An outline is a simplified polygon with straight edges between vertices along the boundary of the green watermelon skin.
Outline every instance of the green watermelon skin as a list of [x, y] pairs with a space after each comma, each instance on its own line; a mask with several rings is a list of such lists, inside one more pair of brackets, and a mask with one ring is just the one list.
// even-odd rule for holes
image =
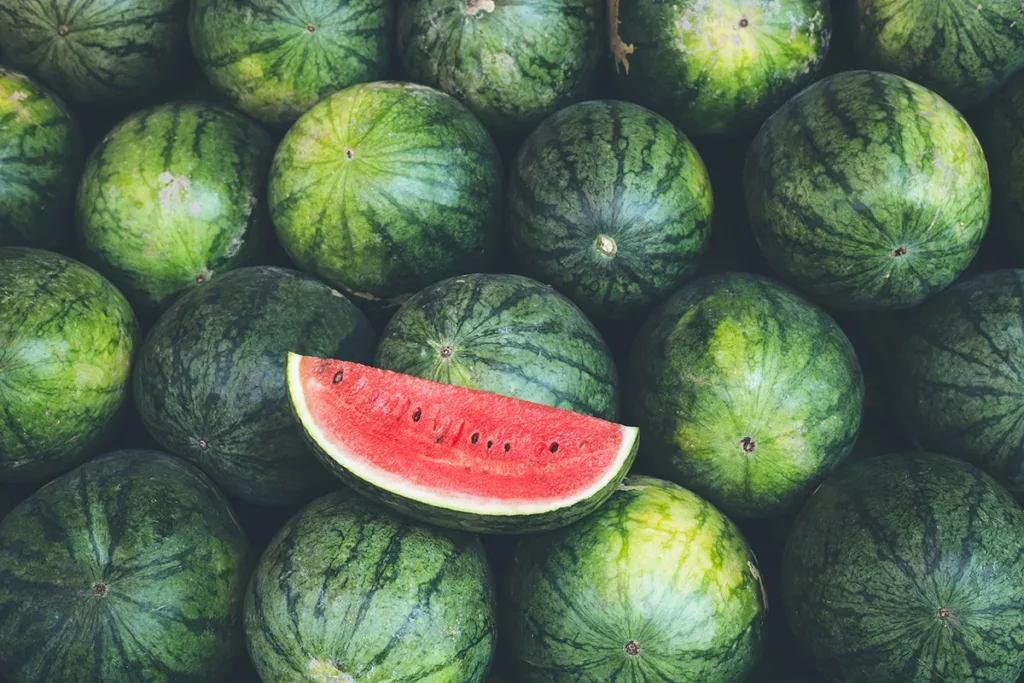
[[0, 248], [0, 381], [0, 481], [41, 481], [67, 470], [95, 453], [117, 423], [118, 415], [127, 398], [133, 356], [140, 332], [133, 310], [118, 290], [98, 273], [79, 262], [53, 252], [21, 247]]
[[266, 0], [247, 2], [240, 0], [198, 0], [190, 4], [188, 31], [191, 45], [206, 76], [234, 105], [265, 124], [280, 127], [289, 125], [319, 100], [349, 85], [383, 79], [390, 63], [394, 25], [394, 3], [390, 0], [361, 0], [343, 3], [316, 3], [284, 5]]
[[186, 31], [188, 0], [86, 0], [80, 3], [69, 0], [14, 0], [0, 5], [0, 43], [3, 47], [6, 64], [39, 79], [66, 100], [95, 107], [105, 107], [137, 104], [154, 95], [172, 81], [188, 51]]
[[264, 205], [266, 174], [274, 150], [270, 137], [253, 121], [220, 106], [199, 102], [175, 102], [135, 112], [116, 126], [90, 154], [76, 198], [76, 222], [87, 260], [117, 284], [141, 311], [159, 311], [185, 290], [210, 281], [216, 275], [257, 262], [269, 237]]
[[0, 524], [0, 638], [4, 644], [0, 665], [10, 683], [83, 683], [103, 680], [107, 683], [218, 681], [225, 679], [241, 649], [241, 608], [251, 560], [247, 541], [226, 499], [197, 468], [157, 451], [118, 451], [91, 461], [49, 483], [15, 508]]
[[1024, 270], [998, 270], [966, 278], [919, 308], [908, 322], [908, 336], [900, 349], [896, 364], [898, 401], [905, 427], [920, 448], [949, 452], [970, 461], [996, 478], [1019, 497], [1024, 498], [1024, 401], [1021, 397], [1024, 368], [1024, 324], [1020, 312], [1024, 306]]
[[391, 319], [383, 331], [372, 362], [378, 367], [441, 382], [490, 392], [616, 421], [619, 413], [618, 372], [610, 351], [599, 332], [578, 308], [557, 291], [534, 280], [519, 275], [478, 273], [443, 280], [417, 293]]
[[419, 525], [354, 495], [339, 491], [313, 501], [286, 524], [266, 549], [251, 581], [245, 599], [245, 629], [250, 657], [263, 680], [280, 682], [323, 681], [382, 683], [389, 681], [413, 681], [425, 683], [482, 683], [486, 678], [496, 646], [494, 582], [478, 536]]
[[231, 496], [256, 504], [279, 505], [303, 503], [330, 490], [332, 479], [316, 461], [296, 426], [287, 396], [285, 368], [288, 351], [369, 363], [374, 352], [375, 334], [365, 315], [344, 297], [316, 279], [296, 271], [274, 267], [258, 266], [238, 269], [179, 299], [158, 321], [142, 345], [133, 379], [135, 405], [144, 424], [160, 445], [175, 454], [196, 463]]
[[1011, 683], [1024, 667], [1021, 637], [1024, 607], [1024, 512], [1005, 489], [970, 463], [940, 455], [915, 453], [886, 455], [850, 463], [823, 484], [799, 513], [787, 542], [783, 560], [783, 599], [792, 629], [828, 680], [850, 683], [929, 683], [933, 681], [960, 681], [976, 683]]
[[907, 309], [951, 284], [976, 255], [988, 225], [991, 191], [986, 159], [979, 142], [965, 119], [945, 99], [897, 75], [866, 71], [840, 72], [811, 86], [785, 104], [762, 127], [750, 148], [744, 170], [744, 188], [754, 234], [768, 262], [782, 277], [830, 307], [842, 310]]
[[631, 476], [598, 512], [562, 530], [520, 537], [504, 590], [508, 637], [518, 663], [519, 680], [529, 683], [607, 683], [611, 681], [742, 683], [761, 656], [766, 605], [757, 561], [738, 528], [707, 501], [675, 484], [644, 476]]
[[858, 359], [848, 338], [828, 314], [799, 295], [769, 279], [749, 274], [725, 274], [705, 277], [682, 289], [651, 315], [636, 336], [630, 355], [628, 398], [632, 419], [643, 436], [639, 458], [655, 473], [684, 485], [705, 497], [732, 517], [773, 516], [793, 511], [812, 490], [849, 455], [856, 441], [863, 411], [864, 383]]
[[402, 67], [410, 80], [433, 86], [458, 98], [492, 130], [508, 134], [528, 130], [549, 115], [573, 103], [589, 98], [596, 90], [603, 45], [604, 3], [600, 0], [398, 0], [398, 52]]
[[516, 258], [525, 274], [557, 287], [593, 319], [620, 319], [641, 313], [663, 300], [694, 275], [709, 244], [714, 203], [710, 179], [699, 153], [687, 137], [666, 119], [635, 104], [608, 100], [579, 103], [558, 112], [539, 125], [520, 149], [509, 177], [507, 226]]
[[77, 122], [64, 102], [46, 87], [20, 72], [0, 68], [0, 246], [23, 246], [48, 249], [71, 245], [73, 233], [72, 212], [75, 189], [85, 154], [83, 138]]
[[831, 42], [832, 18], [828, 0], [717, 0], [685, 0], [612, 2], [618, 9], [618, 29], [611, 42], [617, 74], [615, 84], [623, 97], [648, 107], [674, 121], [686, 134], [697, 137], [734, 137], [757, 128], [774, 110], [814, 80], [822, 67]]
[[1018, 0], [996, 0], [937, 3], [927, 0], [856, 0], [856, 49], [862, 63], [869, 68], [899, 74], [936, 92], [961, 109], [980, 103], [1024, 65], [1024, 8]]
[[1024, 71], [1008, 80], [983, 106], [977, 115], [977, 121], [974, 126], [983, 145], [991, 176], [992, 196], [992, 213], [989, 231], [992, 240], [1001, 251], [1013, 260], [1015, 266], [1024, 256]]
[[421, 85], [391, 81], [354, 85], [330, 96], [307, 111], [285, 135], [274, 157], [269, 182], [269, 203], [274, 226], [281, 243], [294, 262], [360, 302], [378, 310], [394, 309], [423, 287], [456, 274], [487, 269], [495, 258], [501, 217], [502, 166], [496, 146], [481, 123], [462, 105], [444, 93]]

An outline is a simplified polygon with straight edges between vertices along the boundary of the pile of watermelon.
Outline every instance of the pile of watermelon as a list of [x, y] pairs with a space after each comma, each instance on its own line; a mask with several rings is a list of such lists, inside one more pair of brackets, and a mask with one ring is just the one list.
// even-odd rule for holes
[[1019, 0], [344, 0], [6, 0], [0, 4], [0, 682], [44, 683], [1016, 683], [1024, 677], [1024, 7]]

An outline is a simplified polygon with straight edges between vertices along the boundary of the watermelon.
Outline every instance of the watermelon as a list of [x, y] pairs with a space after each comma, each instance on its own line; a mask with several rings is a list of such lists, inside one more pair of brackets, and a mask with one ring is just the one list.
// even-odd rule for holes
[[42, 84], [16, 71], [0, 68], [0, 245], [28, 246], [47, 249], [69, 246], [72, 240], [72, 213], [74, 193], [85, 152], [83, 138], [78, 124], [63, 101]]
[[635, 315], [666, 298], [695, 273], [710, 240], [713, 200], [710, 180], [699, 153], [686, 136], [664, 118], [635, 104], [613, 101], [593, 101], [575, 104], [553, 115], [536, 128], [519, 151], [510, 175], [507, 223], [515, 256], [523, 272], [558, 288], [594, 319], [614, 319]]
[[374, 365], [381, 368], [447, 383], [513, 397], [615, 421], [619, 416], [618, 373], [610, 351], [599, 332], [577, 307], [554, 289], [519, 275], [478, 273], [446, 279], [420, 291], [395, 314], [384, 329], [374, 357]]
[[621, 94], [666, 116], [692, 136], [732, 137], [756, 128], [780, 105], [814, 80], [823, 64], [831, 42], [832, 19], [828, 0], [716, 0], [676, 0], [623, 2], [611, 0], [611, 48], [616, 70], [616, 86]]
[[937, 3], [932, 0], [856, 0], [856, 50], [861, 62], [869, 68], [900, 74], [938, 93], [959, 107], [969, 107], [982, 101], [1024, 65], [1024, 7], [1019, 0], [965, 0]]
[[285, 371], [287, 354], [292, 351], [370, 362], [376, 337], [365, 315], [346, 298], [319, 281], [296, 271], [273, 267], [243, 267], [181, 297], [157, 322], [141, 347], [133, 380], [135, 405], [147, 429], [162, 447], [197, 464], [229, 494], [247, 502], [266, 505], [303, 503], [329, 490], [331, 479], [309, 451], [294, 422], [287, 395]]
[[120, 292], [93, 269], [57, 253], [22, 247], [0, 248], [0, 443], [0, 481], [41, 481], [69, 469], [95, 453], [114, 427], [127, 396], [132, 359], [139, 333], [134, 313]]
[[528, 532], [562, 527], [596, 509], [613, 492], [633, 462], [638, 441], [636, 429], [570, 411], [349, 362], [289, 354], [287, 387], [294, 413], [325, 465], [350, 486], [411, 516], [437, 525], [483, 532]]
[[897, 75], [867, 71], [847, 71], [820, 80], [789, 101], [764, 124], [752, 144], [744, 170], [745, 194], [755, 236], [767, 260], [780, 275], [832, 308], [852, 310], [904, 309], [914, 306], [949, 285], [971, 262], [987, 229], [991, 191], [985, 154], [965, 118], [936, 94]]
[[64, 99], [93, 106], [125, 106], [141, 102], [165, 88], [181, 71], [181, 63], [188, 53], [186, 30], [187, 0], [34, 0], [11, 0], [0, 4], [0, 43], [3, 47], [5, 63], [40, 79]]
[[644, 476], [631, 476], [596, 513], [570, 526], [548, 533], [521, 537], [504, 591], [508, 623], [505, 629], [518, 662], [519, 680], [529, 683], [607, 683], [611, 681], [734, 683], [745, 680], [760, 656], [763, 645], [763, 626], [767, 608], [757, 561], [737, 527], [708, 502], [676, 484]]
[[917, 453], [886, 455], [850, 463], [823, 484], [799, 513], [787, 543], [783, 560], [783, 597], [792, 630], [828, 680], [850, 683], [929, 683], [935, 681], [970, 681], [976, 683], [1012, 683], [1024, 668], [1021, 638], [1024, 617], [1024, 512], [1004, 488], [971, 464], [942, 455]]
[[991, 174], [992, 196], [992, 220], [989, 232], [996, 247], [1012, 259], [1012, 265], [1024, 265], [1024, 70], [1012, 78], [989, 99], [979, 113], [975, 128], [983, 145]]
[[693, 489], [733, 517], [773, 516], [793, 511], [812, 490], [848, 456], [856, 441], [863, 411], [864, 385], [860, 366], [850, 341], [828, 314], [786, 287], [761, 276], [732, 273], [703, 277], [679, 291], [649, 317], [637, 335], [630, 356], [628, 398], [631, 416], [645, 437], [639, 456], [651, 471]]
[[159, 311], [184, 290], [209, 282], [216, 275], [255, 262], [268, 236], [263, 203], [266, 175], [273, 150], [271, 138], [252, 121], [225, 108], [202, 102], [174, 102], [135, 112], [116, 126], [91, 153], [78, 191], [76, 217], [87, 260], [116, 283], [142, 312]]
[[356, 496], [337, 491], [310, 503], [290, 520], [266, 548], [247, 590], [245, 602], [245, 630], [251, 659], [263, 681], [315, 681], [329, 683], [402, 681], [484, 683], [496, 644], [494, 583], [478, 536], [464, 532], [440, 530], [409, 521]]
[[248, 543], [226, 499], [199, 470], [180, 460], [156, 451], [118, 451], [89, 462], [59, 477], [19, 504], [0, 525], [0, 671], [18, 683], [138, 683], [216, 682], [225, 679], [241, 646], [241, 611], [250, 562]]
[[391, 56], [394, 6], [392, 0], [361, 0], [343, 3], [301, 3], [286, 5], [268, 0], [197, 0], [190, 4], [188, 31], [192, 48], [209, 81], [237, 107], [265, 124], [286, 127], [319, 100], [351, 84], [384, 78]]
[[334, 94], [307, 111], [286, 134], [274, 156], [269, 183], [270, 210], [278, 238], [295, 263], [375, 310], [392, 310], [419, 289], [446, 277], [487, 267], [495, 258], [500, 220], [502, 169], [496, 146], [480, 122], [463, 105], [444, 93], [416, 84], [386, 81], [352, 86]]
[[1024, 305], [1024, 270], [999, 270], [968, 277], [925, 304], [908, 321], [909, 334], [893, 365], [900, 370], [896, 378], [898, 402], [905, 427], [920, 448], [948, 452], [963, 457], [989, 473], [1024, 500], [1024, 425], [1020, 418], [1024, 405], [1024, 325], [1020, 313]]
[[398, 53], [402, 67], [411, 80], [444, 90], [466, 104], [489, 128], [505, 134], [528, 130], [547, 116], [570, 104], [589, 98], [597, 87], [602, 48], [604, 0], [398, 0]]

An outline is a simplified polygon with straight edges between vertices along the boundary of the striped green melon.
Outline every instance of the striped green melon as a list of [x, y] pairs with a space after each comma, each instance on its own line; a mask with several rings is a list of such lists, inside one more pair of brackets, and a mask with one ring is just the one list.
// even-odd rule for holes
[[409, 79], [439, 88], [465, 103], [489, 128], [502, 132], [517, 132], [529, 129], [548, 115], [572, 103], [588, 98], [597, 88], [603, 34], [604, 0], [398, 0], [398, 50], [401, 63]]
[[156, 451], [118, 451], [89, 462], [49, 483], [16, 507], [0, 525], [0, 669], [11, 683], [182, 683], [186, 681], [213, 683], [226, 679], [241, 651], [241, 609], [250, 566], [249, 545], [226, 499], [199, 470], [180, 460]]
[[915, 453], [885, 455], [849, 463], [823, 484], [799, 513], [787, 542], [783, 560], [783, 601], [794, 633], [828, 680], [849, 683], [929, 683], [952, 680], [976, 683], [1013, 683], [1024, 668], [1024, 650], [1021, 646], [1024, 619], [1024, 512], [1008, 492], [990, 477], [966, 462], [941, 455]]
[[72, 214], [74, 194], [85, 153], [83, 139], [78, 123], [62, 100], [40, 83], [16, 71], [0, 68], [0, 246], [10, 245], [43, 248], [67, 247], [72, 241], [73, 229]]
[[1024, 70], [1006, 82], [981, 108], [974, 127], [983, 145], [991, 174], [992, 196], [992, 217], [989, 233], [995, 247], [1009, 256], [1013, 265], [1024, 265], [1024, 208]]
[[823, 64], [831, 42], [832, 20], [829, 0], [611, 0], [611, 49], [617, 73], [616, 84], [622, 95], [666, 116], [690, 136], [732, 137], [757, 128], [781, 104], [815, 79]]
[[714, 202], [710, 181], [702, 159], [688, 138], [664, 118], [635, 104], [605, 100], [580, 103], [559, 111], [537, 127], [520, 149], [510, 174], [507, 227], [515, 256], [525, 273], [558, 288], [593, 318], [610, 319], [637, 316], [664, 299], [693, 276], [709, 243]]
[[781, 276], [832, 308], [862, 310], [910, 308], [949, 285], [973, 260], [988, 226], [991, 189], [986, 160], [978, 140], [962, 115], [934, 92], [894, 74], [868, 71], [846, 71], [819, 81], [786, 103], [764, 124], [750, 148], [744, 171], [745, 194], [755, 236], [768, 262]]
[[597, 330], [578, 308], [552, 288], [523, 276], [502, 274], [473, 274], [447, 279], [423, 289], [402, 306], [385, 327], [375, 354], [374, 365], [380, 368], [535, 402], [616, 421], [619, 412], [618, 373], [610, 351]]
[[262, 556], [245, 598], [245, 629], [250, 657], [264, 682], [338, 683], [407, 681], [419, 683], [484, 683], [496, 644], [494, 583], [479, 539], [471, 533], [441, 530], [417, 524], [351, 494], [336, 492], [314, 501], [294, 516], [274, 538]]
[[118, 425], [119, 414], [127, 399], [132, 360], [139, 334], [135, 315], [122, 294], [97, 272], [79, 262], [53, 252], [21, 247], [0, 248], [0, 481], [44, 481], [91, 457]]
[[738, 683], [745, 680], [761, 655], [767, 605], [757, 561], [737, 527], [708, 502], [678, 485], [648, 477], [630, 476], [598, 512], [562, 530], [520, 537], [505, 587], [506, 633], [518, 664], [516, 680], [525, 683], [607, 683], [615, 681], [654, 683]]
[[271, 138], [252, 121], [221, 106], [200, 102], [173, 102], [136, 112], [119, 123], [91, 153], [78, 189], [76, 219], [87, 259], [121, 288], [136, 307], [145, 312], [160, 310], [185, 290], [207, 282], [223, 272], [256, 262], [269, 237], [264, 204], [266, 176], [273, 149]]
[[236, 106], [266, 124], [288, 126], [311, 106], [334, 92], [354, 83], [377, 80], [384, 77], [390, 62], [392, 43], [394, 5], [391, 0], [353, 0], [346, 2], [281, 3], [268, 0], [199, 0], [191, 3], [188, 28], [191, 45], [209, 81]]
[[733, 273], [701, 278], [680, 290], [650, 316], [638, 333], [630, 355], [628, 402], [630, 418], [644, 434], [639, 457], [652, 471], [694, 490], [734, 517], [762, 517], [793, 512], [810, 492], [849, 455], [856, 441], [863, 411], [864, 385], [859, 363], [849, 339], [827, 313], [790, 290], [764, 277]]
[[258, 266], [237, 269], [180, 298], [153, 326], [139, 352], [133, 384], [136, 409], [147, 429], [165, 449], [195, 462], [233, 497], [262, 505], [303, 503], [330, 490], [335, 484], [309, 450], [293, 419], [287, 395], [285, 369], [288, 352], [315, 354], [363, 362], [371, 359], [376, 336], [364, 314], [339, 293], [308, 275], [281, 268]]
[[1018, 0], [961, 0], [938, 2], [931, 0], [856, 0], [856, 48], [862, 63], [870, 68], [897, 73], [933, 90], [962, 108], [979, 103], [1024, 65], [1024, 5]]
[[188, 9], [188, 0], [12, 0], [0, 4], [0, 42], [8, 64], [42, 80], [63, 98], [92, 106], [117, 107], [138, 103], [166, 88], [181, 70], [181, 63], [187, 54], [186, 20]]
[[295, 263], [356, 299], [378, 309], [394, 308], [418, 290], [446, 277], [488, 267], [495, 257], [500, 216], [502, 169], [496, 146], [480, 122], [457, 100], [436, 90], [417, 84], [388, 81], [351, 86], [329, 97], [307, 111], [286, 134], [275, 154], [269, 180], [269, 206], [279, 240]]
[[906, 426], [919, 447], [945, 452], [965, 458], [988, 472], [1019, 497], [1024, 498], [1024, 323], [1024, 270], [997, 270], [964, 279], [918, 309], [908, 322], [908, 336], [894, 363], [900, 410]]

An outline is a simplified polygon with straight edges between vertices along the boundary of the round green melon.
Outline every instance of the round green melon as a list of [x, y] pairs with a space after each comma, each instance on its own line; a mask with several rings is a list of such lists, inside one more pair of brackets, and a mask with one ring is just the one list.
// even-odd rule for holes
[[3, 48], [5, 63], [43, 81], [65, 99], [95, 107], [116, 107], [138, 103], [157, 94], [175, 79], [188, 52], [186, 25], [188, 0], [92, 0], [85, 2], [70, 0], [12, 0], [0, 6], [0, 44]]
[[507, 226], [516, 258], [526, 274], [557, 287], [595, 320], [635, 316], [663, 300], [694, 275], [709, 244], [714, 203], [709, 176], [700, 155], [688, 138], [665, 118], [635, 104], [607, 100], [580, 103], [559, 111], [537, 127], [520, 149], [510, 174]]
[[961, 281], [922, 306], [908, 322], [909, 333], [893, 366], [899, 370], [896, 380], [901, 413], [910, 435], [922, 448], [950, 453], [967, 459], [989, 473], [1019, 497], [1024, 498], [1024, 321], [1020, 316], [1024, 306], [1024, 270], [1000, 270], [976, 275]]
[[933, 90], [963, 109], [981, 102], [1013, 74], [1024, 66], [1024, 7], [1019, 0], [958, 0], [951, 2], [931, 0], [856, 0], [856, 49], [861, 62], [870, 68], [896, 73]]
[[270, 174], [269, 199], [274, 226], [281, 243], [296, 264], [375, 309], [395, 308], [423, 287], [458, 273], [487, 269], [496, 255], [501, 217], [502, 166], [496, 146], [481, 123], [459, 102], [442, 92], [416, 84], [384, 81], [353, 86], [334, 94], [308, 110], [286, 134], [276, 152]]
[[964, 117], [938, 95], [895, 74], [848, 70], [819, 81], [791, 99], [764, 124], [750, 148], [744, 171], [744, 188], [754, 234], [768, 262], [783, 277], [828, 306], [848, 310], [906, 309], [950, 285], [974, 258], [988, 226], [991, 190], [986, 160], [982, 148]]
[[670, 482], [633, 475], [593, 515], [558, 531], [521, 537], [506, 584], [507, 636], [518, 665], [519, 680], [528, 683], [607, 683], [611, 681], [734, 683], [745, 680], [761, 655], [767, 606], [757, 561], [737, 527], [704, 499]]
[[628, 396], [632, 419], [642, 434], [639, 458], [657, 473], [694, 490], [734, 517], [772, 516], [790, 512], [848, 456], [856, 441], [863, 410], [864, 382], [852, 344], [831, 317], [799, 295], [763, 277], [745, 274], [706, 276], [682, 289], [652, 314], [639, 331], [631, 351]]
[[312, 502], [286, 524], [268, 546], [249, 585], [245, 601], [245, 629], [250, 657], [263, 681], [339, 683], [401, 681], [432, 683], [484, 683], [496, 647], [494, 581], [478, 536], [464, 532], [444, 530], [415, 523], [351, 493], [335, 492]]
[[191, 45], [204, 72], [213, 85], [241, 110], [269, 125], [287, 126], [318, 101], [351, 84], [384, 78], [391, 59], [394, 6], [392, 0], [358, 0], [342, 3], [282, 3], [269, 0], [198, 0], [191, 3], [188, 28]]
[[421, 290], [396, 312], [383, 331], [373, 362], [377, 367], [450, 384], [477, 389], [616, 421], [619, 413], [618, 373], [610, 351], [597, 329], [573, 303], [550, 287], [523, 276], [503, 274], [471, 274], [448, 279]]
[[174, 102], [134, 113], [117, 125], [90, 154], [78, 192], [76, 216], [82, 242], [91, 263], [118, 285], [135, 305], [144, 311], [159, 310], [184, 291], [235, 268], [255, 263], [269, 235], [263, 202], [268, 168], [274, 148], [270, 137], [251, 120], [217, 105], [199, 102]]
[[89, 462], [49, 483], [16, 507], [0, 524], [0, 668], [11, 683], [150, 683], [215, 682], [224, 680], [240, 654], [242, 602], [250, 565], [249, 545], [226, 499], [199, 470], [180, 460], [156, 451], [118, 451]]
[[26, 246], [46, 249], [66, 246], [71, 243], [73, 231], [72, 212], [74, 195], [85, 153], [81, 131], [71, 112], [61, 99], [40, 83], [16, 71], [0, 68], [0, 246]]
[[732, 137], [757, 128], [776, 108], [815, 79], [823, 64], [831, 42], [832, 19], [828, 0], [634, 0], [628, 1], [612, 0], [610, 6], [618, 15], [618, 33], [611, 36], [611, 48], [617, 74], [616, 85], [624, 97], [655, 110], [693, 136]]
[[979, 113], [975, 128], [982, 143], [991, 175], [992, 197], [992, 214], [989, 232], [994, 243], [1014, 260], [1014, 265], [1024, 265], [1024, 70], [1008, 81], [987, 101]]
[[1007, 491], [982, 471], [963, 461], [939, 455], [918, 453], [887, 455], [849, 463], [823, 484], [799, 513], [788, 540], [783, 561], [783, 601], [793, 632], [828, 680], [849, 683], [930, 683], [938, 681], [985, 683], [1013, 683], [1024, 668], [1021, 634], [1024, 626], [1024, 512]]
[[604, 0], [398, 0], [398, 50], [401, 64], [411, 80], [444, 90], [466, 104], [490, 129], [503, 132], [517, 132], [529, 129], [545, 117], [574, 102], [586, 99], [596, 90], [603, 45]]
[[127, 397], [132, 359], [138, 336], [138, 326], [132, 309], [119, 291], [94, 270], [74, 260], [51, 252], [21, 247], [0, 248], [0, 481], [42, 481], [66, 470], [94, 454], [116, 424], [118, 414]]
[[281, 268], [258, 266], [238, 269], [180, 298], [156, 323], [140, 349], [133, 380], [135, 405], [144, 425], [162, 447], [197, 464], [228, 493], [247, 502], [266, 505], [302, 503], [333, 488], [334, 482], [308, 449], [298, 429], [288, 401], [285, 370], [287, 354], [291, 352], [370, 363], [376, 337], [365, 315], [344, 297], [313, 277]]

